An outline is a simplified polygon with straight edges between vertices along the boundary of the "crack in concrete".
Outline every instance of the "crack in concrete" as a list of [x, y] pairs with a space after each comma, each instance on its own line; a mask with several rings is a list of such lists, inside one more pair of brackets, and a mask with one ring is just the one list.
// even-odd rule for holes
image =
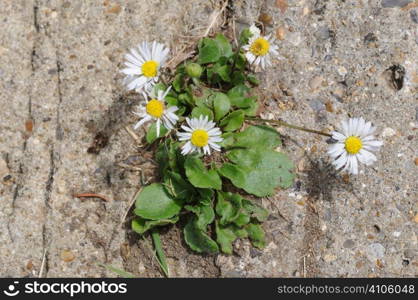
[[63, 69], [61, 63], [57, 45], [56, 48], [56, 58], [57, 78], [57, 89], [59, 101], [57, 108], [56, 138], [58, 140], [62, 140], [63, 138], [63, 132], [60, 119], [60, 112], [62, 100], [62, 96], [61, 85], [62, 84], [61, 79], [61, 73]]

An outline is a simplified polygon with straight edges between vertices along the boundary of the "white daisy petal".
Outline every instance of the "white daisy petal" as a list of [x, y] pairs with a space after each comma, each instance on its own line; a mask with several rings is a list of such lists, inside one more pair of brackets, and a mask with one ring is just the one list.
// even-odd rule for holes
[[157, 137], [161, 136], [160, 135], [160, 126], [161, 122], [159, 118], [156, 122], [156, 125]]
[[332, 133], [332, 138], [338, 141], [343, 141], [347, 138], [346, 137], [345, 135], [335, 131], [333, 132]]
[[275, 44], [275, 38], [270, 34], [266, 36], [261, 36], [260, 31], [253, 23], [249, 29], [252, 35], [247, 44], [242, 47], [245, 52], [245, 56], [250, 65], [253, 65], [256, 69], [259, 65], [263, 69], [271, 65], [272, 56], [277, 57], [279, 54], [277, 50], [277, 46]]
[[200, 115], [199, 118], [186, 118], [186, 122], [188, 126], [182, 124], [181, 127], [185, 132], [178, 132], [177, 135], [180, 141], [187, 141], [182, 147], [182, 154], [185, 155], [195, 152], [201, 153], [202, 151], [204, 155], [211, 155], [211, 150], [220, 151], [221, 147], [217, 144], [223, 140], [221, 136], [222, 132], [218, 128], [214, 127], [215, 123], [209, 120], [207, 116]]
[[[145, 106], [142, 102], [138, 108], [138, 112], [133, 112], [139, 116], [144, 116], [144, 118], [135, 125], [135, 129], [142, 125], [144, 123], [151, 120], [156, 120], [156, 125], [157, 137], [159, 137], [161, 132], [161, 123], [167, 130], [172, 130], [177, 122], [179, 118], [174, 112], [178, 110], [178, 108], [174, 106], [167, 108], [165, 103], [166, 102], [163, 96], [168, 94], [165, 92], [161, 92], [157, 98], [151, 96], [152, 92], [148, 93], [148, 95], [143, 91], [141, 91], [145, 99]], [[136, 79], [140, 81], [140, 78]], [[170, 88], [166, 89], [170, 91]], [[149, 101], [148, 98], [152, 98]]]
[[135, 124], [133, 128], [136, 129], [138, 128], [148, 121], [152, 120], [151, 119], [151, 117], [147, 116], [145, 117]]
[[128, 78], [124, 80], [126, 86], [128, 90], [135, 90], [139, 92], [144, 90], [149, 91], [153, 86], [158, 78], [158, 72], [167, 58], [168, 50], [164, 45], [154, 41], [153, 43], [144, 42], [131, 49], [125, 56], [126, 61], [125, 64], [128, 68], [121, 70], [127, 77], [134, 77], [132, 78]]
[[338, 169], [339, 169], [347, 164], [347, 154], [344, 152], [343, 152], [340, 157], [333, 162], [333, 163], [338, 171]]
[[339, 156], [345, 151], [344, 148], [344, 144], [340, 143], [336, 143], [336, 144], [331, 145], [328, 151], [328, 154], [334, 158]]
[[358, 158], [360, 162], [366, 165], [370, 165], [377, 160], [376, 156], [372, 153], [366, 150], [363, 149], [362, 148], [358, 154]]
[[375, 129], [370, 122], [366, 122], [363, 118], [351, 118], [348, 120], [341, 122], [341, 132], [333, 131], [331, 136], [338, 141], [338, 142], [329, 146], [328, 155], [335, 160], [331, 163], [338, 169], [342, 168], [350, 173], [355, 175], [358, 174], [359, 164], [360, 163], [368, 166], [372, 164], [377, 160], [376, 156], [371, 151], [377, 151], [383, 144], [382, 142], [377, 140], [373, 135]]
[[377, 148], [382, 146], [383, 144], [383, 142], [375, 140], [370, 140], [372, 141], [366, 141], [362, 144], [365, 146], [377, 147]]

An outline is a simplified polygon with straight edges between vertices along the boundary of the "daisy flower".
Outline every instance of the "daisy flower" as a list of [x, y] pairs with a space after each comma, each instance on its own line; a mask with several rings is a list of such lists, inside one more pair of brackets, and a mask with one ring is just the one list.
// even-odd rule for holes
[[186, 119], [188, 126], [182, 125], [182, 129], [186, 131], [177, 133], [180, 141], [187, 141], [182, 147], [182, 154], [185, 155], [195, 152], [201, 153], [202, 149], [204, 154], [210, 154], [212, 149], [219, 152], [221, 147], [217, 144], [223, 141], [222, 134], [219, 128], [215, 127], [216, 123], [209, 121], [207, 116], [203, 117], [201, 114], [199, 118]]
[[350, 119], [341, 123], [341, 132], [336, 131], [332, 132], [332, 138], [338, 141], [332, 145], [331, 145], [327, 153], [334, 159], [333, 164], [337, 169], [344, 167], [344, 169], [353, 174], [358, 174], [358, 161], [366, 165], [370, 165], [377, 160], [376, 156], [370, 151], [376, 151], [384, 144], [380, 141], [376, 140], [373, 134], [376, 128], [372, 126], [371, 122], [367, 122], [362, 118], [350, 118]]
[[252, 34], [252, 36], [249, 40], [248, 44], [242, 47], [246, 51], [245, 55], [250, 64], [253, 64], [257, 66], [260, 65], [263, 70], [265, 67], [271, 65], [271, 58], [274, 54], [274, 56], [278, 56], [277, 46], [273, 44], [275, 40], [273, 36], [270, 34], [266, 36], [262, 36], [259, 29], [253, 24], [249, 29]]
[[159, 70], [165, 63], [169, 52], [169, 48], [167, 48], [163, 45], [154, 41], [153, 43], [143, 42], [135, 48], [130, 49], [130, 52], [125, 55], [126, 60], [125, 65], [127, 67], [120, 71], [125, 74], [124, 84], [126, 85], [128, 90], [135, 90], [139, 91], [144, 90], [149, 91], [157, 81], [159, 76]]
[[[156, 120], [157, 138], [160, 133], [160, 126], [162, 121], [164, 127], [170, 130], [174, 128], [174, 124], [175, 125], [179, 118], [175, 113], [179, 107], [175, 106], [166, 107], [165, 97], [171, 89], [171, 85], [165, 92], [160, 90], [158, 92], [156, 97], [152, 91], [149, 96], [143, 93], [146, 100], [145, 105], [141, 104], [139, 106], [139, 111], [134, 113], [142, 118], [134, 127], [135, 130], [145, 123], [151, 120]], [[152, 100], [148, 100], [148, 96], [149, 97]]]

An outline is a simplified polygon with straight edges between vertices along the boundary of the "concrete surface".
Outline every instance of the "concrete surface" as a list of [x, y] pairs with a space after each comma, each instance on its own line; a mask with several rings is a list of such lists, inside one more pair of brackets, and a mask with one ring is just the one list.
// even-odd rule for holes
[[[260, 75], [262, 83], [258, 92], [264, 106], [262, 117], [279, 118], [316, 129], [329, 130], [348, 115], [361, 116], [375, 123], [385, 144], [378, 156], [379, 162], [356, 177], [336, 173], [328, 164], [326, 138], [279, 128], [284, 136], [283, 150], [289, 153], [295, 162], [298, 177], [294, 187], [261, 201], [273, 213], [265, 225], [269, 246], [263, 251], [252, 249], [247, 241], [238, 241], [236, 255], [201, 256], [191, 253], [185, 246], [178, 227], [167, 228], [162, 237], [173, 276], [237, 277], [304, 276], [346, 277], [363, 276], [418, 276], [418, 175], [418, 2], [401, 0], [315, 1], [248, 1], [230, 1], [222, 29], [232, 37], [234, 23], [237, 30], [262, 17], [268, 32], [277, 32], [279, 49], [284, 59], [277, 62], [275, 67]], [[145, 39], [156, 39], [178, 49], [206, 27], [213, 9], [220, 6], [220, 1], [109, 1], [39, 1], [3, 0], [0, 7], [2, 29], [0, 33], [0, 129], [0, 275], [16, 277], [116, 276], [97, 265], [103, 263], [124, 269], [140, 276], [162, 276], [150, 250], [148, 239], [139, 240], [121, 221], [141, 181], [152, 180], [146, 154], [123, 128], [135, 122], [130, 110], [139, 98], [122, 90], [120, 70], [126, 49]], [[94, 192], [105, 196], [109, 201], [92, 198], [75, 198], [73, 194]], [[393, 79], [401, 73], [405, 73], [403, 81]], [[144, 169], [142, 180], [138, 166]]]

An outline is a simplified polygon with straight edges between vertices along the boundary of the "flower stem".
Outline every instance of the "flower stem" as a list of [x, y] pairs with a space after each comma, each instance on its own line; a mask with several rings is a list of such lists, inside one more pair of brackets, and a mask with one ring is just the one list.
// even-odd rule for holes
[[286, 127], [303, 131], [311, 133], [313, 133], [329, 137], [332, 137], [332, 135], [327, 133], [316, 130], [310, 129], [303, 127], [290, 124], [280, 120], [269, 120], [256, 117], [246, 117], [247, 120], [263, 122], [276, 124], [277, 125]]

